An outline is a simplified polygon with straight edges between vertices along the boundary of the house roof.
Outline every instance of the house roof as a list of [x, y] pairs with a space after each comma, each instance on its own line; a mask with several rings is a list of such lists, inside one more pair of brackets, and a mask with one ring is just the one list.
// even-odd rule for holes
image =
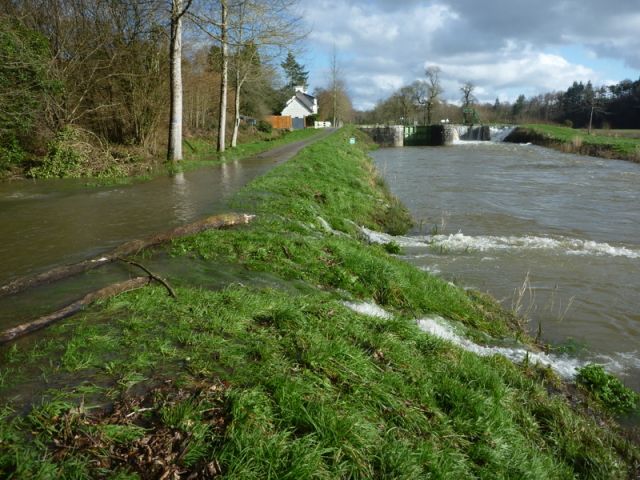
[[306, 93], [299, 91], [297, 91], [295, 95], [295, 96], [309, 111], [313, 111], [315, 97], [312, 96]]

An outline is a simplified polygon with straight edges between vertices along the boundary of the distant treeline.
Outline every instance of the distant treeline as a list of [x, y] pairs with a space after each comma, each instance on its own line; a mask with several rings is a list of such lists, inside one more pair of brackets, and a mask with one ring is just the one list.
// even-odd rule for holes
[[[500, 102], [497, 98], [494, 103], [479, 103], [471, 96], [470, 106], [476, 111], [481, 122], [499, 122], [520, 123], [549, 122], [565, 124], [578, 128], [587, 128], [591, 119], [593, 128], [640, 129], [640, 79], [634, 81], [626, 80], [614, 85], [595, 87], [590, 83], [575, 82], [565, 91], [546, 93], [528, 98], [524, 95], [520, 95], [515, 102]], [[420, 82], [418, 81], [397, 91], [388, 98], [380, 101], [371, 111], [358, 112], [356, 120], [360, 123], [398, 123], [403, 124], [424, 123], [427, 117], [425, 102], [419, 102]], [[447, 118], [452, 122], [464, 122], [464, 113], [461, 107], [439, 100], [433, 107], [433, 124]]]

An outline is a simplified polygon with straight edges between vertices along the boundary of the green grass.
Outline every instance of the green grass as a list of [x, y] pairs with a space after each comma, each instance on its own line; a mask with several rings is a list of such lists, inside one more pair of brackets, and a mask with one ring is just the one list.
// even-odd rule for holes
[[578, 150], [583, 146], [588, 146], [592, 148], [594, 152], [600, 151], [603, 156], [609, 152], [618, 158], [622, 158], [640, 161], [640, 139], [633, 136], [628, 136], [613, 132], [609, 134], [604, 130], [600, 130], [590, 136], [586, 130], [579, 130], [561, 126], [540, 124], [530, 124], [522, 126], [552, 141], [557, 141], [575, 148]]
[[216, 151], [216, 139], [194, 138], [183, 141], [183, 149], [184, 159], [179, 166], [182, 170], [189, 170], [206, 166], [238, 160], [249, 157], [280, 146], [310, 138], [322, 132], [322, 130], [308, 129], [281, 132], [281, 136], [269, 139], [257, 140], [245, 143], [240, 143], [234, 148], [227, 147], [226, 151], [222, 153]]
[[[268, 272], [292, 288], [260, 288], [235, 282], [216, 292], [174, 277], [178, 300], [171, 299], [162, 287], [152, 286], [119, 296], [55, 327], [46, 341], [6, 349], [3, 363], [19, 379], [0, 387], [6, 406], [0, 413], [0, 477], [31, 478], [157, 478], [171, 468], [209, 478], [531, 478], [627, 478], [639, 467], [640, 453], [608, 424], [573, 410], [563, 395], [550, 395], [547, 372], [513, 364], [501, 357], [481, 358], [419, 331], [414, 318], [431, 312], [458, 321], [479, 337], [488, 332], [496, 336], [514, 335], [515, 319], [486, 297], [454, 287], [391, 256], [382, 246], [369, 245], [360, 240], [356, 224], [390, 231], [408, 227], [406, 212], [387, 192], [367, 157], [364, 137], [354, 146], [347, 143], [356, 132], [347, 128], [305, 149], [294, 159], [253, 182], [235, 198], [235, 208], [255, 211], [259, 217], [246, 228], [206, 232], [174, 242], [169, 249], [180, 261], [221, 265], [231, 262], [251, 272]], [[17, 415], [19, 392], [35, 388], [29, 373], [35, 364], [45, 372], [52, 388], [35, 393], [31, 410], [25, 415]], [[342, 305], [345, 299], [374, 300], [394, 314], [389, 320], [360, 315]], [[53, 387], [72, 377], [74, 384]], [[328, 233], [320, 217], [335, 230]]]
[[577, 383], [581, 385], [593, 394], [594, 397], [606, 408], [614, 412], [621, 413], [626, 413], [635, 411], [640, 401], [640, 396], [632, 390], [622, 384], [620, 380], [606, 372], [601, 365], [590, 364], [580, 369], [577, 378]]

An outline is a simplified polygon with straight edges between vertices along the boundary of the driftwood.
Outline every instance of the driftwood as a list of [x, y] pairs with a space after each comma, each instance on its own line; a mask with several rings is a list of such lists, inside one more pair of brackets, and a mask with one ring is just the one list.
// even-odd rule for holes
[[135, 255], [144, 249], [158, 245], [183, 236], [195, 234], [206, 230], [227, 227], [249, 223], [254, 217], [253, 215], [241, 214], [223, 214], [205, 218], [199, 221], [175, 228], [167, 232], [153, 236], [143, 240], [135, 240], [122, 244], [114, 250], [103, 255], [74, 264], [54, 268], [48, 271], [35, 275], [22, 277], [0, 287], [0, 297], [14, 294], [36, 286], [66, 278], [107, 264], [129, 255]]
[[108, 298], [122, 293], [142, 287], [150, 283], [151, 277], [137, 277], [129, 280], [113, 284], [85, 295], [83, 298], [57, 311], [34, 320], [9, 329], [0, 334], [0, 344], [6, 343], [26, 334], [43, 328], [57, 321], [68, 317], [77, 313], [95, 301]]
[[169, 283], [163, 278], [152, 272], [148, 268], [141, 264], [135, 261], [129, 259], [123, 258], [118, 258], [118, 260], [129, 264], [137, 267], [141, 269], [147, 273], [150, 278], [162, 284], [167, 290], [169, 294], [172, 298], [177, 299], [177, 295]]

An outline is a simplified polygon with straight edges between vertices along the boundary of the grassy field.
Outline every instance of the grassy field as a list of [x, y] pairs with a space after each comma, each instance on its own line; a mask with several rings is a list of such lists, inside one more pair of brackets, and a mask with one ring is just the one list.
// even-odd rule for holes
[[534, 143], [552, 147], [572, 153], [576, 153], [635, 161], [640, 161], [640, 132], [634, 130], [630, 131], [610, 130], [594, 130], [590, 136], [586, 130], [574, 129], [562, 126], [541, 124], [527, 124], [518, 128], [520, 135], [517, 141], [525, 140]]
[[[235, 209], [257, 213], [257, 219], [245, 228], [206, 232], [174, 242], [165, 252], [195, 275], [170, 277], [179, 298], [171, 299], [162, 287], [151, 286], [113, 298], [51, 329], [46, 338], [3, 347], [0, 375], [0, 478], [176, 478], [283, 479], [322, 478], [516, 478], [521, 479], [632, 478], [639, 473], [640, 452], [590, 400], [567, 402], [566, 389], [548, 370], [531, 364], [515, 365], [499, 356], [481, 358], [420, 331], [414, 319], [436, 314], [454, 321], [475, 338], [515, 336], [517, 319], [487, 297], [459, 288], [419, 270], [386, 252], [394, 248], [364, 243], [356, 224], [399, 234], [410, 225], [406, 209], [391, 196], [366, 155], [367, 141], [348, 127], [308, 147], [290, 161], [251, 183], [235, 198]], [[373, 301], [392, 314], [386, 319], [355, 313], [344, 301]], [[224, 288], [208, 288], [215, 276], [228, 279]]]

